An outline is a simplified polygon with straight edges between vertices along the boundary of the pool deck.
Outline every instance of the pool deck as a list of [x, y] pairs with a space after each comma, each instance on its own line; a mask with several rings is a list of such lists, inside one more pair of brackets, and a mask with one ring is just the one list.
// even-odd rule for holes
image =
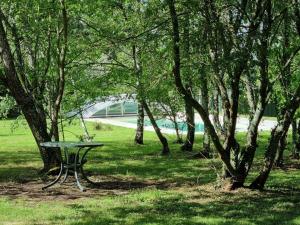
[[[112, 118], [88, 118], [84, 120], [88, 121], [99, 122], [106, 124], [108, 124], [129, 128], [136, 129], [137, 125], [134, 123], [126, 122], [126, 119], [133, 119], [137, 117], [114, 117]], [[266, 119], [263, 118], [259, 126], [259, 130], [262, 131], [271, 131], [272, 128], [276, 126], [277, 122], [278, 121]], [[239, 132], [247, 131], [248, 126], [249, 122], [247, 118], [243, 117], [239, 117], [237, 121], [237, 129], [235, 129]], [[169, 134], [175, 134], [175, 129], [161, 128], [162, 133]], [[198, 123], [203, 123], [199, 115], [195, 114], [195, 122]], [[154, 131], [153, 127], [151, 126], [145, 126], [144, 130], [149, 131]], [[204, 132], [200, 131], [202, 132], [196, 132], [197, 134], [201, 134]], [[182, 133], [186, 133], [186, 131], [182, 131]], [[222, 118], [219, 119], [222, 120]]]

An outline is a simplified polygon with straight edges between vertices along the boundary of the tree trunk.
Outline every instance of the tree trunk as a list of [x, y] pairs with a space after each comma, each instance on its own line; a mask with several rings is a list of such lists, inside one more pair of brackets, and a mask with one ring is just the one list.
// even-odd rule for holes
[[51, 168], [53, 164], [58, 164], [60, 161], [60, 155], [59, 151], [51, 151], [41, 147], [40, 144], [41, 142], [52, 141], [47, 131], [47, 123], [45, 117], [44, 109], [38, 105], [30, 91], [26, 90], [22, 83], [19, 79], [15, 65], [13, 56], [6, 35], [3, 25], [1, 16], [0, 19], [0, 48], [1, 56], [4, 68], [4, 73], [5, 77], [1, 79], [3, 79], [5, 85], [9, 90], [14, 98], [21, 109], [29, 126], [37, 144], [39, 148], [40, 152], [44, 165], [43, 171], [47, 171]]
[[[206, 113], [209, 115], [209, 100], [208, 85], [207, 78], [205, 73], [202, 69], [200, 76], [201, 84], [201, 99], [202, 105]], [[211, 152], [210, 145], [210, 136], [209, 136], [207, 128], [205, 127], [204, 131], [203, 140], [203, 148], [202, 153], [205, 157], [209, 157]]]
[[287, 135], [285, 135], [280, 138], [278, 147], [278, 151], [275, 162], [275, 166], [280, 167], [282, 167], [284, 163], [284, 157], [283, 159], [284, 150], [286, 149], [287, 143]]
[[295, 153], [296, 157], [294, 158], [299, 159], [300, 151], [300, 120], [298, 121], [297, 132], [297, 140]]
[[261, 44], [258, 50], [257, 55], [259, 60], [259, 64], [260, 84], [258, 88], [253, 85], [253, 80], [251, 76], [250, 72], [246, 73], [245, 80], [246, 91], [248, 103], [250, 108], [249, 117], [249, 124], [247, 132], [247, 144], [239, 156], [240, 151], [236, 151], [235, 160], [237, 169], [239, 175], [232, 185], [233, 189], [243, 186], [246, 178], [252, 165], [255, 154], [257, 147], [258, 127], [260, 123], [263, 116], [264, 111], [267, 105], [269, 98], [269, 93], [270, 89], [269, 82], [269, 75], [268, 71], [269, 67], [268, 54], [269, 45], [268, 41], [270, 36], [271, 25], [271, 21], [269, 19], [271, 16], [271, 7], [270, 2], [267, 5], [267, 12], [268, 16], [264, 18], [263, 23], [263, 27], [261, 39]]
[[51, 127], [50, 134], [51, 140], [55, 141], [59, 141], [59, 134], [58, 121], [59, 117], [58, 119], [58, 114], [54, 112], [56, 110], [53, 110], [51, 116]]
[[[187, 127], [187, 134], [185, 142], [181, 147], [182, 152], [183, 151], [192, 151], [195, 137], [195, 127], [194, 114], [194, 110], [192, 106], [186, 101], [184, 101], [185, 106], [185, 110]], [[184, 15], [183, 24], [183, 57], [186, 61], [188, 64], [190, 61], [190, 17], [189, 13]], [[183, 71], [183, 73], [187, 83], [186, 88], [189, 92], [192, 96], [193, 95], [192, 84], [193, 82], [191, 77], [192, 71], [189, 65]]]
[[[286, 88], [290, 86], [292, 74], [290, 65], [285, 65], [288, 60], [289, 60], [290, 56], [290, 25], [291, 21], [288, 14], [288, 10], [286, 10], [283, 15], [283, 46], [281, 60], [281, 64], [283, 69], [281, 69], [281, 79], [279, 79], [284, 97], [286, 100], [291, 98], [292, 97], [290, 91]], [[282, 167], [284, 159], [283, 160], [284, 151], [286, 147], [286, 136], [282, 136], [282, 137], [279, 142], [278, 151], [275, 162], [275, 166]], [[293, 121], [295, 120], [291, 121], [293, 127]]]
[[195, 137], [195, 123], [194, 114], [194, 110], [190, 103], [186, 101], [185, 102], [186, 122], [187, 124], [187, 134], [185, 142], [182, 146], [181, 149], [183, 151], [191, 151], [193, 150], [193, 146]]
[[83, 129], [85, 138], [88, 142], [92, 141], [92, 139], [90, 135], [86, 126], [86, 124], [83, 117], [82, 111], [83, 110], [79, 109], [80, 111], [79, 116], [80, 114], [80, 122]]
[[57, 62], [58, 70], [57, 86], [53, 97], [52, 109], [51, 122], [51, 134], [55, 141], [59, 141], [59, 131], [58, 126], [59, 114], [64, 93], [65, 85], [65, 77], [66, 73], [65, 69], [66, 63], [66, 57], [68, 46], [68, 23], [67, 12], [65, 2], [64, 0], [60, 0], [61, 9], [62, 23], [61, 21], [62, 26], [61, 28], [58, 24], [57, 31], [57, 42], [58, 58]]
[[[244, 77], [245, 81], [245, 86], [247, 101], [250, 109], [248, 115], [249, 113], [249, 127], [251, 122], [253, 120], [256, 109], [257, 104], [255, 94], [255, 88], [253, 84], [255, 81], [254, 82], [252, 78], [251, 80], [251, 72], [247, 72], [246, 76]], [[267, 48], [267, 46], [264, 47]]]
[[226, 153], [226, 152], [222, 145], [213, 125], [210, 120], [208, 115], [202, 106], [186, 89], [183, 84], [181, 78], [181, 74], [180, 67], [181, 69], [180, 46], [180, 36], [178, 18], [175, 6], [174, 0], [167, 0], [168, 4], [172, 23], [172, 30], [173, 30], [172, 34], [173, 44], [173, 59], [174, 63], [173, 70], [173, 75], [176, 86], [178, 90], [183, 96], [184, 100], [190, 104], [194, 108], [197, 110], [209, 132], [213, 143], [222, 160], [226, 165], [227, 168], [231, 175], [236, 176], [236, 172], [235, 168], [231, 165], [230, 159]]
[[216, 130], [219, 136], [222, 137], [224, 136], [224, 133], [223, 128], [220, 121], [219, 116], [219, 95], [217, 90], [214, 90], [213, 93], [212, 99], [211, 110], [213, 118], [213, 122]]
[[178, 123], [176, 118], [176, 114], [171, 117], [173, 117], [173, 121], [176, 134], [177, 139], [176, 142], [178, 144], [182, 144], [183, 142], [181, 135], [180, 135]]
[[142, 64], [140, 60], [141, 54], [140, 50], [136, 44], [132, 45], [133, 65], [134, 71], [137, 83], [136, 89], [137, 89], [138, 110], [137, 127], [135, 138], [134, 140], [135, 144], [143, 144], [144, 128], [144, 105], [141, 99], [142, 99], [146, 96], [144, 96], [144, 91], [142, 79], [142, 75], [143, 71]]
[[138, 102], [138, 111], [137, 126], [135, 138], [134, 140], [135, 144], [140, 144], [140, 145], [144, 144], [143, 140], [144, 132], [144, 109], [143, 105], [139, 100]]
[[271, 136], [271, 138], [269, 142], [269, 144], [266, 150], [265, 157], [264, 165], [258, 177], [254, 180], [250, 186], [250, 188], [257, 189], [263, 189], [268, 177], [274, 163], [277, 150], [279, 146], [279, 143], [282, 138], [284, 134], [284, 130], [282, 126], [278, 126], [272, 131]]
[[297, 121], [295, 118], [292, 123], [292, 137], [293, 141], [292, 158], [295, 159], [299, 159], [300, 147], [300, 120], [299, 120], [297, 125]]
[[163, 148], [161, 154], [164, 155], [168, 155], [170, 152], [167, 139], [164, 136], [161, 132], [160, 128], [158, 126], [150, 109], [147, 103], [143, 99], [142, 104], [143, 102], [143, 106], [148, 116], [155, 131], [160, 141], [163, 146]]
[[250, 186], [252, 188], [259, 189], [263, 189], [266, 181], [268, 177], [274, 163], [276, 154], [279, 146], [280, 139], [286, 135], [289, 127], [292, 122], [294, 116], [297, 109], [299, 108], [300, 104], [300, 85], [299, 85], [293, 95], [293, 96], [289, 102], [288, 101], [286, 105], [284, 108], [283, 114], [281, 119], [278, 124], [272, 132], [268, 147], [267, 147], [265, 155], [265, 162], [263, 167], [258, 177], [254, 180]]

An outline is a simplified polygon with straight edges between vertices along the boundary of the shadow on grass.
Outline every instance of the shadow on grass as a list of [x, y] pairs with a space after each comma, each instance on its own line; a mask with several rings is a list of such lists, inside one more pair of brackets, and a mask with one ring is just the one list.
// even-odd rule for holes
[[177, 186], [177, 184], [173, 184], [168, 182], [150, 181], [130, 181], [118, 180], [115, 180], [111, 181], [103, 181], [92, 184], [90, 184], [86, 185], [90, 188], [93, 188], [94, 190], [98, 189], [111, 190], [129, 190], [140, 189], [145, 188], [154, 187], [157, 189], [166, 189], [168, 188]]
[[134, 178], [141, 180], [148, 179], [167, 180], [171, 182], [176, 182], [180, 183], [191, 182], [196, 183], [197, 181], [204, 184], [214, 181], [217, 176], [215, 172], [210, 166], [213, 162], [210, 160], [206, 160], [188, 159], [182, 152], [175, 152], [171, 155], [166, 157], [158, 155], [154, 155], [148, 152], [141, 156], [141, 153], [131, 156], [126, 155], [126, 153], [116, 151], [114, 155], [107, 152], [95, 152], [97, 151], [89, 153], [89, 157], [86, 164], [85, 169], [89, 170], [93, 174], [104, 175], [123, 176], [125, 180], [127, 177]]
[[[139, 146], [128, 143], [121, 144], [118, 142], [105, 142], [105, 147], [93, 150], [87, 155], [93, 159], [87, 163], [96, 173], [102, 176], [109, 176], [111, 175], [121, 177], [124, 181], [128, 178], [134, 178], [138, 180], [153, 179], [161, 179], [179, 183], [192, 182], [197, 182], [197, 180], [202, 184], [213, 181], [217, 176], [208, 168], [209, 160], [197, 160], [187, 159], [182, 152], [178, 151], [177, 145], [171, 146], [174, 148], [170, 156], [160, 156], [157, 150], [161, 146], [156, 142], [147, 144], [143, 146]], [[0, 163], [3, 165], [0, 168], [0, 182], [14, 181], [15, 182], [23, 182], [24, 179], [33, 179], [38, 178], [38, 171], [41, 164], [39, 153], [28, 150], [20, 151], [0, 151]]]
[[[299, 192], [297, 195], [261, 193], [252, 195], [247, 194], [245, 195], [228, 193], [214, 198], [213, 193], [206, 193], [202, 190], [200, 194], [189, 197], [182, 195], [163, 197], [158, 197], [151, 201], [128, 201], [126, 205], [119, 202], [107, 207], [86, 208], [78, 204], [73, 204], [69, 206], [81, 215], [76, 222], [70, 223], [73, 225], [135, 224], [139, 225], [148, 224], [180, 225], [185, 224], [215, 224], [226, 225], [239, 224], [248, 225], [252, 224], [259, 225], [295, 225], [300, 223], [299, 203], [300, 199]], [[63, 218], [55, 217], [53, 221], [59, 221]]]
[[7, 168], [0, 168], [0, 181], [1, 183], [10, 182], [21, 183], [25, 183], [29, 181], [36, 180], [39, 178], [37, 169], [32, 167], [11, 167]]
[[12, 151], [5, 151], [1, 150], [0, 153], [0, 164], [16, 164], [21, 166], [26, 164], [27, 163], [37, 162], [39, 163], [42, 161], [38, 152], [28, 151], [23, 150], [21, 151], [16, 150]]

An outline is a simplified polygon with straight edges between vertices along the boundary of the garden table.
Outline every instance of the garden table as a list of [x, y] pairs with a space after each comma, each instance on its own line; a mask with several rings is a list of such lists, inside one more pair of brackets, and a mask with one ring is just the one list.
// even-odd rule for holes
[[[73, 171], [75, 175], [76, 183], [78, 187], [81, 191], [84, 191], [84, 187], [81, 185], [78, 174], [80, 171], [83, 177], [83, 178], [87, 180], [88, 182], [93, 183], [85, 174], [83, 169], [83, 165], [88, 161], [84, 158], [86, 158], [87, 154], [90, 150], [94, 148], [103, 146], [103, 144], [102, 143], [94, 142], [73, 142], [61, 141], [57, 142], [44, 142], [40, 144], [41, 146], [46, 148], [49, 149], [61, 149], [64, 155], [64, 159], [61, 157], [62, 158], [60, 166], [59, 173], [55, 180], [51, 182], [42, 188], [43, 190], [57, 183], [61, 178], [64, 172], [64, 177], [61, 183], [65, 182], [71, 170], [72, 171]], [[73, 159], [69, 156], [71, 156], [69, 149], [73, 149], [77, 149], [77, 150]], [[81, 157], [79, 156], [82, 155]]]

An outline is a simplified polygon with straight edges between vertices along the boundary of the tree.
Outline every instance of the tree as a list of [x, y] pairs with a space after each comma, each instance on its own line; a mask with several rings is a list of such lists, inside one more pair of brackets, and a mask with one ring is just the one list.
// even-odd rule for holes
[[[220, 156], [225, 166], [226, 171], [225, 175], [231, 177], [233, 189], [242, 186], [247, 176], [252, 164], [257, 147], [258, 127], [271, 92], [272, 84], [268, 71], [269, 65], [269, 57], [273, 38], [277, 35], [276, 30], [271, 29], [277, 24], [280, 24], [280, 20], [275, 16], [276, 7], [272, 5], [270, 0], [255, 2], [242, 1], [234, 5], [234, 9], [229, 9], [225, 12], [219, 10], [223, 9], [221, 5], [216, 5], [216, 1], [205, 1], [204, 8], [204, 16], [207, 21], [210, 44], [210, 50], [212, 53], [212, 67], [214, 71], [214, 79], [222, 99], [224, 113], [225, 127], [225, 140], [222, 145], [221, 140], [206, 111], [204, 105], [199, 103], [186, 89], [182, 83], [181, 74], [181, 59], [179, 22], [174, 0], [167, 1], [172, 23], [173, 57], [174, 64], [173, 73], [175, 84], [178, 90], [182, 95], [198, 112], [202, 118], [216, 149]], [[257, 70], [256, 79], [259, 83], [258, 94], [257, 98], [248, 130], [247, 137], [247, 144], [241, 151], [239, 143], [236, 141], [235, 134], [239, 101], [241, 78], [248, 67], [248, 63], [253, 60], [257, 62]], [[292, 99], [287, 102], [285, 109], [282, 113], [282, 119], [279, 126], [272, 132], [270, 144], [267, 151], [272, 147], [272, 153], [277, 150], [279, 139], [287, 132], [291, 117], [299, 106], [299, 95], [297, 87]], [[270, 166], [274, 163], [270, 159], [274, 155], [266, 154], [266, 164], [261, 174], [261, 178], [256, 179], [251, 187], [262, 188], [270, 170]], [[285, 64], [290, 64], [293, 60], [292, 56]]]
[[[39, 2], [26, 2], [10, 4], [2, 3], [0, 10], [0, 39], [1, 61], [1, 79], [3, 83], [13, 96], [25, 117], [32, 132], [38, 146], [44, 163], [44, 167], [43, 171], [47, 171], [54, 165], [60, 162], [60, 156], [59, 151], [51, 152], [39, 146], [41, 142], [51, 141], [52, 133], [57, 140], [59, 136], [57, 126], [58, 120], [58, 116], [64, 88], [65, 63], [67, 44], [67, 11], [65, 2], [62, 0], [57, 4], [43, 3], [48, 10], [40, 11]], [[52, 99], [51, 104], [52, 110], [52, 132], [48, 133], [46, 120], [48, 113], [45, 107], [45, 91], [47, 84], [47, 77], [51, 67], [52, 52], [57, 47], [58, 51], [57, 68], [59, 78], [58, 79], [57, 88], [51, 95], [56, 97]], [[52, 40], [51, 25], [58, 20], [62, 26], [57, 29], [57, 46], [52, 47]], [[32, 17], [27, 17], [23, 15], [22, 9], [32, 9]], [[58, 10], [60, 13], [53, 18], [53, 11]], [[43, 20], [42, 27], [39, 22], [41, 17], [48, 18]], [[13, 10], [9, 10], [10, 6]], [[13, 12], [12, 16], [10, 12]]]

